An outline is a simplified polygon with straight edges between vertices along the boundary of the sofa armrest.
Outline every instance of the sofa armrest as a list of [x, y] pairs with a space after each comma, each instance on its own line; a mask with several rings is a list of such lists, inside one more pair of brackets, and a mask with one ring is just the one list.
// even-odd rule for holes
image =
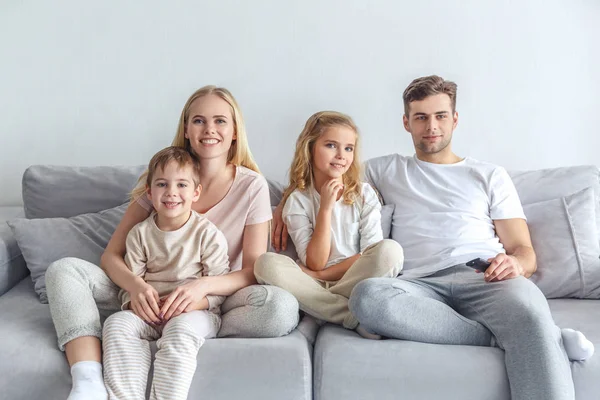
[[23, 207], [14, 207], [0, 206], [0, 296], [9, 290], [29, 274], [27, 267], [17, 243], [6, 221], [19, 217], [23, 217], [24, 214]]

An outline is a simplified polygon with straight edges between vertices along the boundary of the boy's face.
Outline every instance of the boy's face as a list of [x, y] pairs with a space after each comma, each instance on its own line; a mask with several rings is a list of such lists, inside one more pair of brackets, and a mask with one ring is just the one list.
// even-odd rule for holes
[[409, 115], [404, 115], [403, 120], [405, 129], [411, 134], [416, 151], [425, 154], [434, 154], [442, 151], [447, 148], [451, 141], [453, 131], [458, 123], [458, 113], [452, 111], [452, 106], [450, 98], [447, 94], [440, 94], [429, 96], [422, 100], [418, 101], [414, 101], [409, 104]]
[[180, 168], [175, 162], [169, 162], [163, 170], [158, 169], [155, 173], [152, 179], [151, 185], [148, 189], [148, 196], [159, 216], [164, 219], [175, 220], [173, 219], [183, 218], [187, 221], [193, 203], [199, 199], [201, 189], [201, 185], [195, 186], [194, 181], [193, 169], [191, 165], [186, 165]]

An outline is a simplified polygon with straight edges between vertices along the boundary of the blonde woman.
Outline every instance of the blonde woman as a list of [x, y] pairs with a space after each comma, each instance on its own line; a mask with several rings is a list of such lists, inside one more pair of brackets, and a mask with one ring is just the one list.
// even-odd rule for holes
[[358, 130], [350, 117], [337, 112], [325, 111], [311, 115], [297, 141], [295, 155], [290, 170], [290, 183], [284, 194], [283, 218], [298, 253], [299, 261], [295, 261], [285, 256], [273, 253], [265, 253], [257, 259], [254, 272], [259, 283], [265, 283], [281, 287], [296, 296], [303, 311], [320, 320], [342, 325], [348, 329], [355, 329], [363, 336], [374, 339], [379, 338], [359, 326], [358, 322], [348, 309], [348, 299], [354, 286], [363, 279], [374, 277], [396, 277], [403, 267], [403, 251], [399, 244], [390, 240], [383, 240], [381, 225], [381, 206], [375, 192], [368, 184], [360, 182], [360, 166], [357, 154]]
[[73, 387], [68, 400], [85, 400], [106, 399], [107, 395], [102, 376], [100, 339], [102, 330], [99, 313], [106, 315], [120, 310], [119, 290], [123, 288], [131, 297], [130, 309], [146, 321], [155, 323], [172, 318], [187, 310], [195, 309], [208, 295], [229, 296], [222, 306], [222, 322], [218, 337], [273, 337], [288, 334], [298, 323], [298, 303], [292, 295], [278, 288], [256, 285], [253, 268], [256, 259], [267, 250], [269, 222], [272, 218], [267, 181], [260, 174], [249, 150], [242, 115], [235, 99], [227, 89], [207, 86], [195, 92], [188, 100], [183, 108], [173, 146], [186, 148], [198, 157], [200, 164], [199, 181], [203, 194], [193, 206], [193, 210], [203, 215], [223, 233], [227, 241], [231, 273], [225, 275], [202, 277], [180, 286], [164, 299], [160, 299], [156, 290], [142, 279], [131, 272], [124, 261], [126, 236], [133, 226], [146, 219], [154, 209], [146, 196], [145, 173], [140, 179], [140, 183], [132, 195], [132, 201], [111, 239], [101, 259], [101, 268], [82, 260], [73, 258], [62, 259], [50, 265], [46, 275], [46, 282], [50, 309], [57, 333], [59, 349], [65, 350], [71, 368]]

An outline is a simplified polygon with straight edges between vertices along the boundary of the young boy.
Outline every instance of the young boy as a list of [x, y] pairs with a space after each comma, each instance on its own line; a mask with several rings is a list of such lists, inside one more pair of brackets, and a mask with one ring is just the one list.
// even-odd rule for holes
[[133, 273], [143, 278], [153, 289], [157, 303], [170, 303], [169, 308], [159, 315], [131, 300], [129, 293], [122, 290], [120, 296], [123, 311], [115, 313], [106, 320], [103, 330], [105, 381], [110, 398], [145, 398], [147, 379], [151, 361], [150, 342], [158, 339], [155, 359], [151, 398], [186, 399], [196, 367], [197, 352], [207, 338], [215, 337], [220, 325], [220, 306], [225, 296], [207, 296], [205, 301], [193, 302], [184, 292], [176, 290], [180, 285], [203, 276], [225, 274], [229, 272], [228, 249], [225, 237], [208, 219], [192, 210], [192, 204], [199, 199], [202, 188], [198, 181], [199, 161], [190, 153], [181, 147], [169, 147], [157, 153], [150, 161], [147, 179], [147, 194], [154, 208], [150, 217], [133, 227], [127, 236], [125, 262]]

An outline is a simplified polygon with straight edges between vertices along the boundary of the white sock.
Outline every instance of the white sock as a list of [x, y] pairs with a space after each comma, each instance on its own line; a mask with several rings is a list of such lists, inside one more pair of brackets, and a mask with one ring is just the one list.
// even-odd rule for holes
[[579, 331], [571, 329], [566, 328], [561, 330], [563, 345], [570, 361], [582, 361], [592, 356], [594, 352], [594, 345]]
[[366, 329], [361, 325], [359, 324], [355, 329], [355, 330], [358, 334], [364, 338], [370, 339], [373, 340], [379, 340], [383, 337], [382, 336], [371, 332]]
[[71, 367], [71, 371], [73, 386], [69, 396], [67, 400], [108, 400], [108, 394], [105, 387], [102, 370], [102, 366], [99, 362], [93, 361], [81, 361], [76, 363]]

